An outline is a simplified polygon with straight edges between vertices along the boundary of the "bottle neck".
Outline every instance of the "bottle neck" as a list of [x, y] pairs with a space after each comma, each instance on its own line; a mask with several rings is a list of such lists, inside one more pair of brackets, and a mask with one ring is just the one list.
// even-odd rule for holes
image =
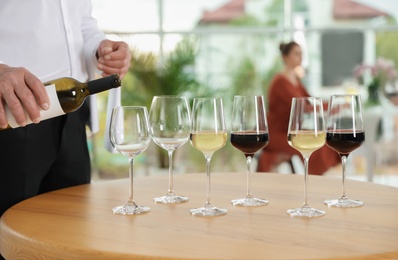
[[87, 87], [89, 91], [89, 94], [95, 94], [101, 92], [106, 91], [110, 89], [120, 87], [121, 85], [121, 81], [119, 77], [119, 75], [115, 74], [108, 77], [98, 79], [87, 82]]

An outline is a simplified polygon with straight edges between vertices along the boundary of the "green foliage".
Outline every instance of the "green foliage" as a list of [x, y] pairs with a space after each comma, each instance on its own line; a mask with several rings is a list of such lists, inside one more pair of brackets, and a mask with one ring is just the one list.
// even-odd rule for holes
[[253, 94], [256, 88], [257, 70], [256, 66], [253, 60], [249, 57], [244, 57], [238, 64], [235, 68], [231, 70], [231, 75], [232, 83], [231, 92], [237, 95], [248, 95]]
[[284, 0], [273, 0], [270, 5], [266, 8], [266, 12], [269, 13], [282, 13], [283, 15], [284, 9]]
[[[122, 96], [122, 105], [141, 105], [146, 106], [149, 111], [153, 96], [160, 95], [175, 95], [184, 96], [191, 98], [199, 94], [211, 95], [211, 90], [198, 81], [194, 70], [195, 60], [197, 53], [196, 42], [191, 38], [186, 38], [177, 44], [176, 49], [162, 59], [152, 53], [143, 53], [136, 49], [132, 49], [132, 56], [130, 69], [123, 81]], [[163, 168], [168, 167], [168, 160], [167, 153], [162, 148], [158, 147], [157, 148], [159, 166]]]
[[384, 57], [391, 60], [395, 63], [395, 67], [397, 68], [398, 62], [398, 52], [395, 50], [397, 49], [396, 44], [398, 41], [398, 34], [394, 31], [390, 32], [378, 32], [376, 35], [376, 56], [379, 57]]
[[195, 59], [196, 55], [196, 51], [194, 43], [188, 39], [185, 39], [178, 44], [175, 51], [170, 54], [169, 58], [165, 61], [164, 66], [160, 71], [159, 75], [159, 79], [160, 83], [159, 85], [160, 89], [157, 90], [159, 94], [165, 95], [168, 94], [177, 95], [182, 93], [186, 93], [186, 94], [194, 92], [200, 85], [195, 76], [194, 67]]
[[131, 65], [128, 73], [123, 80], [122, 97], [122, 105], [144, 105], [149, 107], [152, 97], [152, 89], [158, 85], [157, 73], [156, 69], [157, 63], [157, 58], [154, 54], [150, 53], [140, 53], [137, 49], [133, 49], [132, 54]]
[[197, 54], [196, 43], [192, 38], [186, 38], [176, 45], [176, 49], [161, 60], [159, 57], [152, 53], [143, 53], [136, 49], [132, 49], [132, 54], [131, 65], [128, 74], [123, 81], [122, 104], [129, 105], [146, 105], [149, 109], [153, 96], [158, 95], [186, 95], [189, 97], [195, 96], [198, 91], [209, 91], [207, 87], [200, 84], [196, 77], [194, 70], [195, 59]]
[[[284, 17], [284, 0], [273, 0], [269, 6], [265, 9], [265, 14], [268, 18], [266, 24], [268, 26], [273, 27], [278, 26], [281, 21], [283, 21]], [[292, 0], [291, 3], [292, 12], [308, 12], [308, 8], [306, 0]]]
[[[279, 21], [283, 20], [284, 12], [284, 0], [274, 0], [264, 9], [264, 17], [267, 17], [267, 23], [262, 22], [254, 16], [249, 14], [245, 14], [240, 17], [233, 20], [229, 23], [233, 26], [257, 26], [261, 25], [272, 26], [277, 26]], [[308, 12], [308, 8], [307, 5], [306, 0], [291, 0], [292, 8], [292, 12]]]
[[[279, 13], [283, 14], [284, 12], [284, 0], [275, 0], [267, 7], [266, 12], [269, 13]], [[291, 1], [292, 7], [292, 11], [295, 12], [303, 12], [308, 11], [306, 0], [293, 0]]]
[[266, 26], [273, 27], [274, 27], [278, 26], [280, 21], [283, 19], [284, 11], [284, 0], [273, 0], [270, 5], [265, 9], [265, 13], [267, 16]]
[[374, 77], [371, 82], [368, 86], [368, 99], [365, 105], [368, 106], [380, 105], [380, 100], [379, 96], [380, 92], [379, 93], [380, 85], [380, 78], [376, 77]]
[[292, 0], [293, 7], [292, 5], [293, 11], [298, 12], [306, 12], [308, 11], [308, 7], [306, 1], [307, 0], [294, 0], [293, 2]]
[[230, 25], [235, 26], [252, 26], [261, 25], [261, 23], [255, 16], [247, 14], [245, 14], [241, 16], [241, 17], [233, 19], [230, 23]]

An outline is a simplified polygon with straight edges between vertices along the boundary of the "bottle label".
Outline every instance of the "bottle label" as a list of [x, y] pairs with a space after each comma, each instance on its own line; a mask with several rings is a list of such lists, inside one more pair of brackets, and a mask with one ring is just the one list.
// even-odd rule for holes
[[[48, 110], [42, 110], [40, 111], [41, 121], [58, 116], [65, 114], [65, 113], [62, 108], [58, 99], [58, 98], [54, 84], [46, 86], [45, 86], [48, 96], [50, 100], [50, 106]], [[8, 107], [6, 105], [5, 108], [8, 123], [11, 128], [15, 128], [19, 127], [19, 126], [15, 120]], [[29, 124], [33, 123], [26, 112], [25, 111], [25, 115], [27, 119], [27, 124]]]

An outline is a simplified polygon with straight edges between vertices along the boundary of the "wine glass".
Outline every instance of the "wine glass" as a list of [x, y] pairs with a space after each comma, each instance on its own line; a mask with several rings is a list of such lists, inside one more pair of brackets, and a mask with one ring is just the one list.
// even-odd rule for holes
[[232, 126], [230, 140], [232, 145], [245, 154], [247, 166], [247, 192], [245, 198], [237, 199], [231, 201], [232, 205], [245, 206], [260, 206], [269, 204], [268, 200], [253, 197], [251, 193], [251, 162], [253, 157], [256, 152], [265, 147], [268, 143], [269, 138], [265, 107], [263, 96], [235, 96], [233, 104], [232, 121]]
[[190, 117], [190, 110], [187, 99], [184, 97], [170, 96], [155, 96], [153, 98], [149, 114], [150, 125], [152, 138], [155, 143], [167, 151], [169, 159], [169, 187], [166, 195], [154, 199], [155, 202], [166, 203], [179, 203], [189, 201], [188, 197], [176, 195], [173, 188], [173, 160], [172, 156], [174, 151], [188, 141], [190, 133], [191, 122]]
[[212, 205], [210, 201], [210, 164], [212, 155], [226, 144], [227, 135], [223, 110], [222, 98], [195, 98], [193, 102], [192, 117], [192, 124], [190, 138], [190, 144], [203, 153], [206, 161], [207, 183], [207, 197], [204, 207], [196, 208], [190, 211], [192, 215], [203, 216], [215, 216], [227, 214], [227, 209], [218, 208]]
[[338, 199], [326, 200], [324, 203], [329, 206], [334, 207], [360, 207], [364, 205], [363, 201], [349, 199], [346, 195], [345, 187], [346, 173], [346, 164], [348, 155], [354, 150], [361, 146], [365, 139], [365, 135], [362, 115], [361, 100], [359, 95], [334, 95], [330, 97], [329, 110], [328, 108], [329, 113], [327, 122], [326, 139], [326, 144], [338, 153], [341, 158], [342, 164], [342, 196]]
[[303, 157], [305, 169], [304, 178], [304, 204], [299, 208], [290, 209], [286, 212], [293, 217], [319, 217], [325, 215], [325, 211], [310, 207], [308, 200], [308, 170], [309, 160], [312, 153], [324, 145], [326, 136], [323, 111], [322, 100], [321, 98], [311, 97], [305, 97], [301, 98], [293, 98], [291, 108], [288, 131], [288, 144], [300, 152]]
[[128, 157], [130, 165], [129, 166], [129, 197], [127, 203], [124, 205], [113, 208], [113, 214], [127, 215], [138, 214], [151, 211], [149, 207], [139, 206], [134, 202], [133, 193], [133, 159], [147, 149], [150, 143], [151, 137], [150, 138], [148, 115], [146, 107], [134, 106], [122, 106], [113, 108], [110, 124], [110, 140], [117, 151], [123, 155]]

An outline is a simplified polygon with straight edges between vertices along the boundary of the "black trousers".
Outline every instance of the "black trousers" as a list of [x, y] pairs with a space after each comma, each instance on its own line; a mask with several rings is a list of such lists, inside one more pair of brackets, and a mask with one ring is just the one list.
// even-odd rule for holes
[[85, 128], [89, 113], [87, 104], [82, 107], [82, 108], [75, 112], [55, 118], [43, 121], [36, 125], [32, 124], [25, 127], [0, 131], [0, 216], [10, 207], [19, 202], [26, 199], [39, 194], [58, 189], [81, 184], [85, 184], [90, 182], [90, 159], [87, 144]]

